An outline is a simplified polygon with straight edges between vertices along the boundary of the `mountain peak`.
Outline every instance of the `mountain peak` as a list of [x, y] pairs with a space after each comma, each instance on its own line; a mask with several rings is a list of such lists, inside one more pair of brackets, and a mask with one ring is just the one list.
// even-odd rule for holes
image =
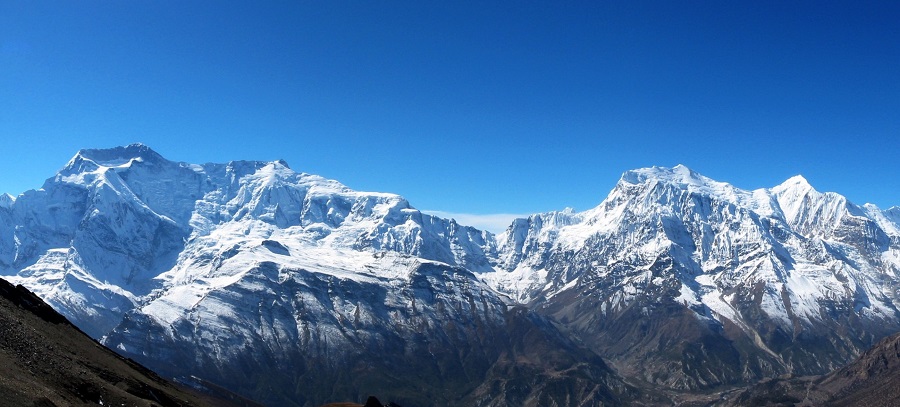
[[0, 194], [0, 208], [7, 208], [11, 207], [13, 203], [14, 203], [16, 198], [13, 196], [7, 193], [2, 193], [4, 194]]
[[279, 165], [288, 169], [290, 169], [290, 167], [287, 162], [283, 159], [279, 159], [271, 163]]
[[772, 191], [777, 195], [784, 195], [790, 191], [794, 195], [804, 195], [809, 192], [817, 192], [808, 181], [806, 178], [801, 175], [796, 175], [791, 177], [776, 187], [772, 188]]
[[811, 185], [806, 178], [802, 175], [799, 174], [789, 178], [784, 182], [780, 185], [790, 186], [792, 185], [801, 186], [807, 186], [811, 187]]
[[92, 162], [99, 166], [108, 167], [120, 166], [128, 163], [133, 160], [137, 160], [147, 162], [154, 162], [165, 161], [165, 158], [146, 145], [139, 143], [133, 143], [133, 144], [104, 149], [81, 149], [66, 167], [70, 167], [74, 164], [77, 164], [79, 160], [87, 160]]
[[667, 182], [682, 185], [706, 185], [716, 182], [700, 174], [681, 164], [679, 164], [674, 167], [660, 167], [656, 166], [626, 171], [622, 176], [621, 181], [633, 184], [639, 184], [651, 180], [662, 182]]

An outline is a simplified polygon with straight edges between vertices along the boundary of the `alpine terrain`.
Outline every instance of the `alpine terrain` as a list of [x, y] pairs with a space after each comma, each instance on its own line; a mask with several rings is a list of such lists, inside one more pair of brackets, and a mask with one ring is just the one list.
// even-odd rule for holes
[[683, 166], [627, 171], [605, 200], [592, 210], [544, 213], [515, 221], [497, 236], [418, 211], [399, 195], [353, 191], [336, 181], [293, 171], [282, 161], [195, 165], [169, 161], [142, 144], [110, 149], [81, 151], [40, 189], [0, 198], [0, 275], [33, 291], [86, 332], [108, 346], [164, 375], [197, 387], [220, 386], [267, 405], [317, 406], [331, 401], [364, 400], [370, 393], [405, 406], [578, 406], [673, 403], [696, 394], [714, 394], [782, 375], [821, 375], [845, 365], [881, 339], [900, 330], [897, 281], [900, 264], [900, 210], [855, 205], [836, 193], [819, 193], [799, 175], [774, 188], [749, 191], [706, 178]]

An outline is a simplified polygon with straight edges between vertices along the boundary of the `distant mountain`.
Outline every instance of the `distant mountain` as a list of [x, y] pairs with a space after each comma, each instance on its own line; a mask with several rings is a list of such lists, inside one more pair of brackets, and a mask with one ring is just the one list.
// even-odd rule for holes
[[800, 375], [823, 374], [843, 365], [885, 336], [900, 331], [900, 315], [897, 308], [900, 237], [895, 208], [884, 212], [871, 205], [857, 206], [836, 193], [819, 193], [799, 175], [774, 188], [748, 191], [706, 178], [682, 166], [671, 168], [651, 168], [627, 171], [607, 198], [598, 207], [577, 214], [570, 211], [541, 214], [515, 221], [498, 239], [499, 263], [495, 270], [482, 276], [494, 287], [555, 321], [568, 333], [613, 363], [621, 374], [671, 389], [709, 389], [788, 374]]
[[309, 406], [378, 394], [401, 405], [470, 406], [668, 404], [683, 394], [711, 394], [781, 375], [820, 375], [848, 363], [879, 340], [899, 330], [900, 210], [855, 205], [836, 193], [820, 193], [799, 176], [773, 188], [748, 191], [707, 178], [684, 167], [628, 170], [600, 206], [581, 213], [567, 210], [518, 219], [499, 236], [420, 212], [399, 195], [354, 191], [338, 182], [291, 170], [284, 161], [196, 165], [169, 161], [140, 144], [101, 150], [82, 150], [39, 190], [0, 199], [0, 274], [29, 288], [95, 338], [168, 377], [221, 386], [267, 404]]
[[0, 379], [0, 406], [147, 405], [180, 406], [212, 405], [162, 379], [145, 368], [110, 351], [85, 335], [39, 298], [21, 286], [14, 286], [0, 278]]

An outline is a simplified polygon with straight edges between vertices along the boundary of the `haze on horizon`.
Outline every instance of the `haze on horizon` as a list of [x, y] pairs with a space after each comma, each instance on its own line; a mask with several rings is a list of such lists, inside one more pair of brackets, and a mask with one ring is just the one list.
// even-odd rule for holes
[[634, 168], [683, 164], [707, 176], [746, 189], [772, 187], [800, 173], [818, 190], [839, 192], [859, 204], [870, 202], [884, 208], [900, 204], [900, 161], [895, 159], [900, 131], [900, 41], [900, 5], [895, 2], [759, 2], [729, 5], [720, 2], [538, 3], [373, 4], [341, 2], [302, 4], [275, 2], [245, 4], [37, 1], [0, 3], [0, 134], [4, 156], [0, 163], [0, 191], [17, 194], [38, 187], [81, 148], [103, 148], [143, 141], [168, 159], [193, 163], [285, 159], [293, 169], [336, 179], [354, 189], [400, 193], [418, 208], [454, 216], [534, 213], [571, 207], [581, 211], [599, 204], [624, 171]]

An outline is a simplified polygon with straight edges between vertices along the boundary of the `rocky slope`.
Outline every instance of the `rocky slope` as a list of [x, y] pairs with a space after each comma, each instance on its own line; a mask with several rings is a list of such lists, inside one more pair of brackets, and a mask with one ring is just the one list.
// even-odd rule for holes
[[817, 385], [818, 389], [833, 395], [828, 404], [836, 406], [859, 406], [884, 407], [900, 405], [900, 335], [894, 335], [883, 340], [862, 355], [855, 362], [828, 375]]
[[176, 406], [192, 406], [211, 405], [193, 394], [162, 379], [145, 368], [110, 351], [88, 337], [28, 290], [20, 286], [16, 287], [0, 278], [0, 397], [0, 406], [74, 406], [85, 405]]
[[724, 406], [768, 405], [773, 406], [856, 406], [887, 407], [900, 405], [900, 334], [896, 334], [882, 340], [850, 364], [824, 376], [808, 377], [774, 380], [766, 380], [718, 404]]

